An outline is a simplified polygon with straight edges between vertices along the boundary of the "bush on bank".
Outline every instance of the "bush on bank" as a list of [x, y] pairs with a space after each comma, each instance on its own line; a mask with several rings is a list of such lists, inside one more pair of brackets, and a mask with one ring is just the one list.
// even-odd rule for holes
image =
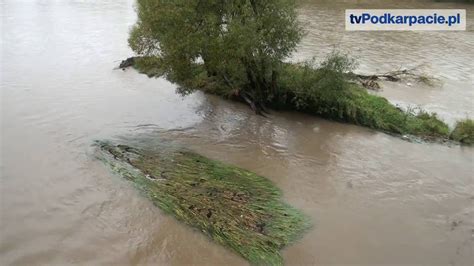
[[461, 143], [470, 145], [474, 144], [474, 120], [470, 119], [463, 119], [465, 120], [458, 121], [452, 133], [451, 134], [450, 138]]
[[416, 113], [401, 110], [382, 97], [370, 94], [362, 87], [347, 80], [344, 73], [349, 70], [347, 60], [337, 54], [329, 57], [319, 68], [307, 64], [303, 65], [288, 64], [282, 76], [281, 84], [282, 90], [294, 95], [287, 103], [293, 109], [321, 116], [328, 119], [356, 124], [379, 130], [400, 134], [408, 134], [425, 137], [448, 137], [449, 129], [447, 125], [437, 118], [436, 114], [431, 114], [423, 111]]

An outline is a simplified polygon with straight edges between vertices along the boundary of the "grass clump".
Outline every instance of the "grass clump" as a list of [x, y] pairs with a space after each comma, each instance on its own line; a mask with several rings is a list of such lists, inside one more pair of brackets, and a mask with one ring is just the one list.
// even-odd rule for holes
[[453, 131], [449, 137], [453, 140], [458, 141], [461, 143], [470, 145], [474, 144], [474, 120], [470, 119], [465, 119], [457, 122]]
[[279, 250], [301, 235], [309, 225], [306, 217], [297, 210], [281, 201], [281, 192], [267, 179], [246, 170], [214, 161], [192, 152], [184, 150], [172, 150], [168, 148], [164, 148], [159, 151], [152, 151], [137, 149], [123, 145], [115, 145], [105, 142], [98, 142], [101, 158], [105, 162], [115, 171], [134, 183], [156, 206], [180, 220], [196, 228], [217, 242], [234, 250], [253, 264], [264, 264], [279, 265], [284, 264]]

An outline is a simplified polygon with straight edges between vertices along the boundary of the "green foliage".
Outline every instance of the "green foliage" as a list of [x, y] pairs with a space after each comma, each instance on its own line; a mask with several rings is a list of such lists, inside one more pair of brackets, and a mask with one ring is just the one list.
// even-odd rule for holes
[[438, 118], [436, 113], [429, 113], [425, 111], [421, 110], [418, 114], [407, 113], [408, 118], [406, 124], [407, 129], [406, 130], [407, 133], [422, 136], [447, 137], [450, 130], [446, 123], [445, 123]]
[[463, 119], [465, 120], [458, 121], [453, 131], [450, 136], [451, 139], [461, 142], [461, 143], [470, 145], [474, 144], [474, 120], [470, 119]]
[[437, 118], [436, 114], [404, 112], [388, 102], [385, 98], [370, 94], [363, 88], [347, 81], [345, 73], [350, 72], [355, 65], [354, 61], [347, 59], [347, 56], [337, 53], [333, 53], [319, 67], [315, 67], [313, 63], [308, 64], [288, 64], [284, 67], [279, 84], [285, 96], [281, 97], [287, 99], [285, 104], [289, 108], [321, 116], [329, 119], [357, 124], [380, 130], [401, 134], [410, 134], [428, 137], [446, 137], [449, 133], [449, 127]]
[[145, 74], [149, 77], [160, 77], [166, 75], [167, 69], [163, 63], [163, 60], [159, 57], [151, 56], [147, 56], [149, 57], [136, 57], [133, 65], [140, 73], [144, 73]]
[[245, 170], [214, 161], [189, 151], [183, 150], [175, 150], [168, 147], [160, 147], [158, 151], [142, 150], [123, 145], [115, 145], [105, 142], [97, 142], [101, 159], [110, 166], [113, 170], [132, 182], [157, 206], [164, 211], [174, 216], [181, 221], [198, 229], [215, 241], [232, 249], [254, 264], [259, 265], [281, 265], [283, 261], [279, 251], [300, 235], [309, 227], [308, 219], [300, 212], [281, 201], [281, 192], [267, 179]]
[[271, 90], [283, 59], [289, 56], [294, 50], [302, 35], [302, 30], [298, 23], [294, 0], [238, 0], [234, 1], [212, 0], [207, 1], [195, 0], [177, 0], [173, 1], [151, 0], [138, 0], [138, 22], [132, 30], [129, 39], [130, 47], [138, 54], [144, 56], [159, 56], [176, 82], [185, 83], [194, 78], [202, 72], [195, 69], [198, 65], [202, 65], [207, 75], [215, 77], [213, 81], [219, 83], [229, 91], [237, 89], [247, 91], [255, 100], [266, 101], [271, 95]]

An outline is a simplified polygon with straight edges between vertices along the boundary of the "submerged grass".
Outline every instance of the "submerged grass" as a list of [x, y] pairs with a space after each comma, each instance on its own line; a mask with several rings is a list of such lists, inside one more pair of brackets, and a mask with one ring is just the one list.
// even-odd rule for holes
[[309, 227], [308, 219], [297, 210], [281, 201], [281, 192], [267, 179], [245, 170], [218, 162], [186, 150], [173, 150], [164, 148], [159, 151], [149, 151], [137, 149], [123, 145], [116, 145], [106, 142], [97, 142], [101, 154], [100, 158], [109, 165], [113, 170], [134, 183], [156, 206], [180, 220], [198, 229], [215, 241], [234, 250], [253, 264], [264, 265], [279, 265], [284, 264], [279, 250], [301, 235]]

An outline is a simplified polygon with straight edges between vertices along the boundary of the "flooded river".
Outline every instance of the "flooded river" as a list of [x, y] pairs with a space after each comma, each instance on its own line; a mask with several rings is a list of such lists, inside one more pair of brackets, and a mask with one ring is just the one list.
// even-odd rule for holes
[[[474, 148], [412, 143], [361, 127], [337, 123], [291, 112], [273, 112], [269, 118], [255, 116], [247, 107], [198, 92], [184, 98], [175, 94], [175, 86], [162, 79], [150, 79], [131, 70], [113, 70], [120, 60], [132, 54], [126, 43], [129, 28], [136, 20], [132, 0], [29, 0], [6, 0], [0, 2], [1, 20], [1, 55], [0, 59], [1, 101], [0, 265], [60, 265], [76, 263], [82, 265], [236, 265], [247, 264], [240, 257], [164, 214], [136, 191], [129, 183], [113, 175], [93, 157], [95, 151], [90, 145], [95, 139], [136, 140], [146, 146], [167, 139], [211, 157], [254, 171], [271, 179], [284, 191], [284, 199], [310, 216], [315, 225], [301, 240], [282, 251], [287, 265], [337, 265], [346, 264], [369, 265], [471, 265], [474, 259]], [[426, 71], [442, 80], [435, 86], [385, 83], [380, 93], [394, 102], [420, 106], [437, 113], [451, 124], [457, 119], [474, 115], [474, 6], [423, 1], [353, 1], [301, 1], [300, 14], [308, 33], [293, 61], [323, 56], [335, 47], [347, 51], [360, 60], [359, 72], [379, 72], [422, 64]], [[469, 19], [467, 32], [450, 32], [346, 33], [342, 24], [344, 8], [465, 8]]]

